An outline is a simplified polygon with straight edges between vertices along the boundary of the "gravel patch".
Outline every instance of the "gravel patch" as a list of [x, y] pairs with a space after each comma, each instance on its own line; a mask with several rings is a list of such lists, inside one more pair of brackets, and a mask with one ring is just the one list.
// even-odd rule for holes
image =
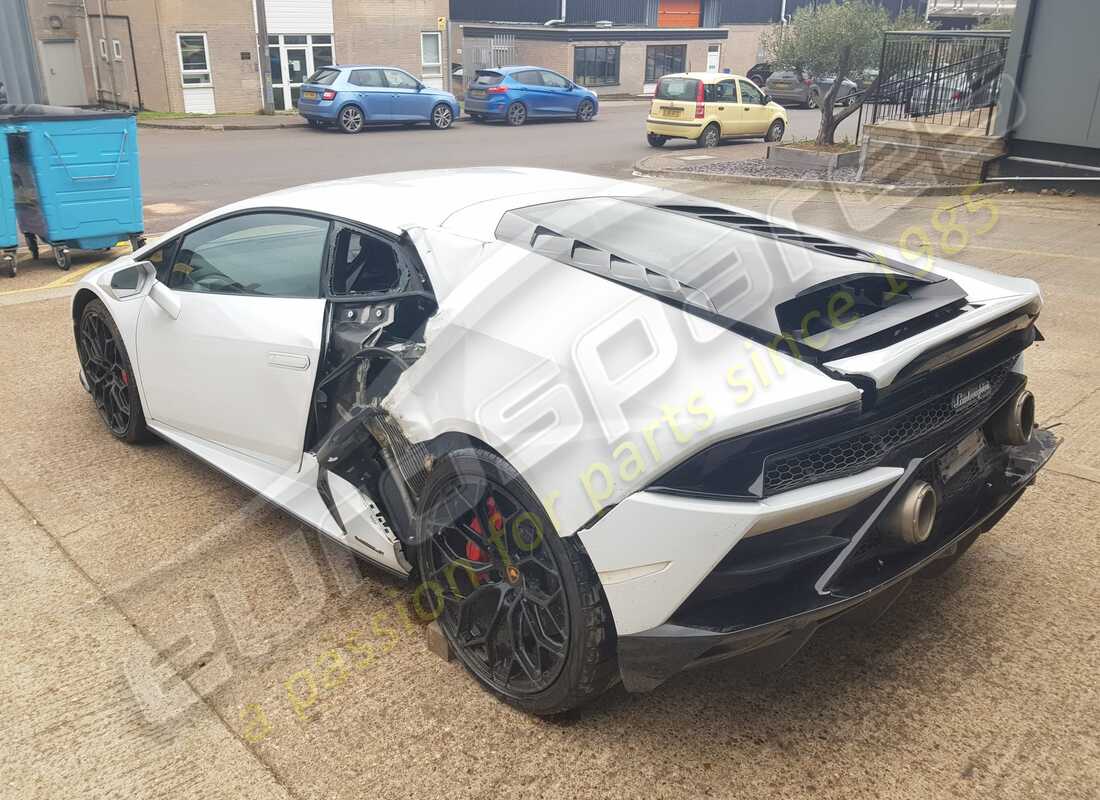
[[685, 172], [797, 180], [813, 180], [847, 182], [857, 182], [858, 169], [849, 167], [832, 170], [806, 170], [775, 166], [766, 159], [744, 159], [746, 160], [720, 161], [688, 165], [682, 168]]

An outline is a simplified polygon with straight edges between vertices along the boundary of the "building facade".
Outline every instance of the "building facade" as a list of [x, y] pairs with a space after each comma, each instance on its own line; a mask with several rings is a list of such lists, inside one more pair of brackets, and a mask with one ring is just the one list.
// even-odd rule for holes
[[[335, 63], [375, 63], [401, 67], [437, 88], [447, 81], [445, 21], [448, 15], [448, 0], [66, 0], [0, 0], [8, 4], [21, 4], [26, 13], [30, 55], [36, 75], [32, 100], [62, 105], [113, 105], [166, 112], [209, 113], [253, 112], [263, 107], [262, 63], [270, 67], [275, 110], [293, 110], [301, 84], [316, 68]], [[258, 11], [266, 18], [267, 40], [260, 42]]]

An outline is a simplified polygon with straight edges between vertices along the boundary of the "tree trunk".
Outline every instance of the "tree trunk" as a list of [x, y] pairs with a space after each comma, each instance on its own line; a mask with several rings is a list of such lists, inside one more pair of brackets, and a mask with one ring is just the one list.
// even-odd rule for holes
[[849, 115], [845, 113], [838, 118], [834, 113], [835, 101], [843, 82], [846, 78], [849, 67], [851, 54], [851, 46], [847, 45], [841, 48], [837, 74], [832, 85], [821, 101], [821, 121], [816, 141], [817, 146], [834, 144], [835, 131], [839, 123]]

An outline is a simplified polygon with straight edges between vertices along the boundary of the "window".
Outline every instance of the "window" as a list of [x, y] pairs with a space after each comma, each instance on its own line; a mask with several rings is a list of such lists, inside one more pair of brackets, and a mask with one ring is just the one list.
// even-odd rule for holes
[[184, 86], [208, 86], [212, 85], [207, 50], [206, 34], [177, 34], [180, 59], [182, 82]]
[[340, 75], [340, 71], [336, 69], [323, 68], [316, 71], [306, 81], [312, 84], [326, 86], [332, 85]]
[[513, 79], [524, 85], [531, 86], [542, 86], [543, 84], [539, 70], [528, 70], [519, 72], [513, 74]]
[[108, 58], [107, 41], [103, 38], [99, 38], [99, 48], [102, 60], [107, 60]]
[[540, 74], [543, 85], [548, 87], [562, 89], [567, 89], [571, 87], [571, 82], [556, 73], [546, 70], [541, 70]]
[[152, 264], [156, 270], [156, 274], [157, 280], [164, 284], [168, 284], [169, 274], [169, 269], [171, 262], [171, 256], [177, 242], [174, 240], [161, 246], [151, 253], [145, 256], [144, 260]]
[[655, 45], [646, 47], [645, 83], [651, 83], [655, 82], [665, 75], [684, 71], [686, 59], [686, 45]]
[[660, 80], [656, 93], [656, 99], [676, 101], [697, 101], [699, 81], [691, 78], [666, 78]]
[[741, 102], [747, 104], [751, 104], [764, 105], [764, 97], [762, 92], [754, 85], [750, 82], [742, 80], [738, 82], [740, 88]]
[[403, 271], [399, 265], [397, 253], [391, 244], [373, 236], [351, 229], [342, 229], [336, 239], [330, 290], [333, 295], [362, 294], [388, 292], [399, 289], [402, 283]]
[[115, 61], [122, 61], [122, 48], [120, 40], [114, 39], [112, 42], [112, 49], [113, 57]]
[[319, 296], [321, 268], [329, 225], [327, 221], [294, 214], [261, 212], [236, 216], [213, 223], [186, 235], [174, 257], [169, 282], [171, 288], [181, 291], [295, 298], [315, 298]]
[[473, 85], [478, 86], [494, 86], [500, 84], [504, 79], [502, 74], [493, 71], [479, 70], [476, 75]]
[[401, 70], [391, 69], [385, 69], [383, 72], [387, 83], [391, 88], [406, 89], [416, 89], [420, 87], [420, 83], [411, 76]]
[[711, 102], [728, 101], [737, 103], [737, 96], [735, 84], [733, 80], [725, 80], [715, 84], [711, 84], [705, 85], [705, 102]]
[[600, 46], [580, 46], [575, 48], [574, 79], [576, 83], [587, 86], [614, 85], [619, 84], [620, 52], [620, 47]]
[[422, 32], [421, 37], [421, 52], [422, 74], [429, 76], [437, 76], [442, 75], [441, 40], [441, 35], [437, 32]]
[[352, 71], [349, 80], [352, 85], [363, 87], [385, 87], [386, 85], [381, 69], [357, 69]]

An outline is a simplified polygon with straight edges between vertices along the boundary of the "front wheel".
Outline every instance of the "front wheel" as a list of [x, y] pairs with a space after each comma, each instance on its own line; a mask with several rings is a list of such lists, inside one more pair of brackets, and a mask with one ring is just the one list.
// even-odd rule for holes
[[647, 142], [652, 147], [659, 148], [664, 146], [669, 139], [665, 136], [651, 133], [647, 133]]
[[431, 126], [438, 130], [446, 130], [452, 126], [454, 118], [453, 112], [449, 106], [441, 103], [434, 107], [431, 116]]
[[514, 126], [523, 126], [527, 120], [528, 113], [524, 104], [519, 102], [514, 102], [507, 108], [507, 120], [509, 125]]
[[432, 612], [460, 662], [492, 693], [524, 711], [544, 715], [561, 713], [602, 693], [616, 679], [615, 631], [598, 577], [577, 538], [560, 539], [542, 505], [519, 475], [499, 456], [473, 447], [452, 451], [435, 463], [420, 501], [417, 556], [422, 584], [416, 593], [419, 610]]
[[710, 123], [703, 131], [697, 141], [697, 147], [710, 148], [717, 147], [720, 143], [720, 130], [717, 123]]
[[595, 116], [595, 107], [591, 100], [584, 100], [579, 105], [577, 111], [577, 120], [583, 122], [591, 121]]
[[814, 109], [818, 108], [820, 104], [820, 100], [815, 92], [810, 92], [807, 97], [806, 105], [808, 109]]
[[363, 129], [365, 120], [362, 110], [358, 107], [354, 105], [350, 105], [343, 108], [340, 112], [338, 124], [342, 132], [349, 134], [355, 134], [360, 133]]
[[783, 121], [777, 119], [771, 123], [764, 137], [764, 142], [777, 142], [781, 141], [785, 132], [785, 125]]
[[99, 415], [113, 436], [129, 443], [137, 443], [150, 438], [128, 355], [117, 327], [103, 303], [99, 299], [90, 301], [84, 308], [80, 318], [77, 349], [82, 370]]

